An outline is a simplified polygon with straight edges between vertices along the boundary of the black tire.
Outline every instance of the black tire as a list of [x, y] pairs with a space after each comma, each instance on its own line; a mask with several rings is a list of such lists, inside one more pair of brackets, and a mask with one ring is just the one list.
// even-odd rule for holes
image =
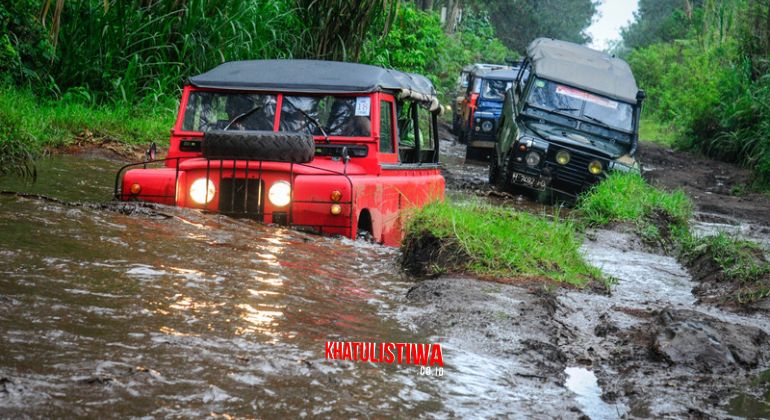
[[511, 168], [512, 164], [510, 161], [512, 156], [508, 152], [503, 159], [502, 165], [499, 169], [499, 174], [496, 180], [495, 185], [499, 191], [509, 191], [511, 187], [510, 179], [512, 175]]
[[497, 185], [498, 180], [500, 176], [500, 168], [498, 163], [496, 154], [492, 153], [490, 156], [489, 165], [489, 175], [488, 181], [491, 186]]
[[460, 133], [460, 129], [461, 123], [460, 116], [455, 114], [453, 117], [452, 130], [452, 134], [458, 135], [459, 131]]
[[308, 134], [287, 132], [255, 131], [226, 131], [218, 130], [205, 133], [202, 148], [203, 156], [209, 159], [223, 159], [256, 160], [297, 163], [306, 163], [314, 160], [315, 144], [312, 136]]

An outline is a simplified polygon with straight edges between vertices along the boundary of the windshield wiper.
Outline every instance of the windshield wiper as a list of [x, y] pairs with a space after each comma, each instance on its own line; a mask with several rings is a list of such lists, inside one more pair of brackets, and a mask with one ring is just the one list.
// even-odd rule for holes
[[263, 108], [263, 105], [259, 105], [235, 117], [224, 127], [223, 131], [225, 131], [229, 129], [231, 125], [238, 121], [239, 121], [246, 117]]
[[329, 137], [327, 133], [324, 129], [319, 120], [294, 104], [290, 100], [285, 103], [287, 103], [302, 114], [308, 119], [316, 125], [321, 132], [324, 137], [324, 140], [326, 144], [330, 143]]
[[605, 122], [601, 120], [596, 118], [585, 114], [582, 116], [608, 129], [612, 129], [612, 127], [608, 124]]
[[[579, 111], [579, 109], [577, 108], [564, 107], [556, 108], [541, 108], [537, 108], [540, 109], [546, 112], [557, 115], [564, 115], [556, 111]], [[570, 115], [566, 115], [564, 116], [575, 117], [571, 115]]]

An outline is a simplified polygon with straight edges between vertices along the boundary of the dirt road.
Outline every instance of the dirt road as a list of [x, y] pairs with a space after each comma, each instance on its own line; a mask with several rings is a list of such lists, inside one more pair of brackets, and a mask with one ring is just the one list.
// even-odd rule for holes
[[[559, 290], [549, 291], [539, 284], [510, 285], [489, 283], [470, 278], [445, 277], [419, 282], [407, 295], [406, 317], [422, 332], [442, 337], [445, 345], [461, 353], [463, 383], [453, 381], [450, 369], [445, 379], [448, 392], [466, 392], [490, 401], [489, 415], [511, 415], [607, 418], [634, 417], [770, 417], [768, 386], [756, 382], [756, 378], [770, 367], [770, 321], [766, 312], [742, 315], [699, 303], [692, 292], [695, 285], [686, 269], [673, 257], [658, 254], [644, 246], [631, 229], [620, 227], [610, 230], [598, 230], [589, 234], [581, 250], [590, 262], [618, 280], [609, 296], [592, 291]], [[651, 144], [643, 144], [640, 153], [649, 180], [667, 189], [682, 188], [692, 196], [697, 208], [696, 231], [731, 230], [740, 234], [745, 226], [749, 237], [762, 238], [770, 225], [769, 197], [752, 193], [740, 196], [733, 194], [748, 181], [748, 172], [732, 165], [711, 161]], [[495, 197], [495, 192], [486, 185], [487, 167], [481, 162], [464, 162], [461, 148], [445, 130], [442, 144], [448, 188], [454, 196]], [[541, 212], [543, 207], [508, 199], [501, 204]], [[479, 363], [484, 366], [474, 378], [473, 372]], [[469, 373], [476, 381], [467, 385]]]

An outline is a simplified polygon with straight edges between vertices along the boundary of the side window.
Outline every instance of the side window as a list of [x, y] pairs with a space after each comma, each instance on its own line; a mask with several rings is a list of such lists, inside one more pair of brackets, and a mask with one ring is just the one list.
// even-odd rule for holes
[[380, 101], [380, 136], [379, 153], [394, 153], [393, 140], [393, 130], [392, 119], [393, 111], [392, 113], [393, 106], [392, 102], [384, 101]]
[[431, 114], [425, 107], [418, 107], [418, 134], [420, 142], [420, 147], [421, 151], [425, 151], [434, 150], [434, 146]]
[[399, 159], [401, 163], [414, 163], [418, 161], [415, 137], [414, 114], [416, 111], [416, 103], [412, 102], [400, 101], [397, 104], [397, 114], [399, 146]]

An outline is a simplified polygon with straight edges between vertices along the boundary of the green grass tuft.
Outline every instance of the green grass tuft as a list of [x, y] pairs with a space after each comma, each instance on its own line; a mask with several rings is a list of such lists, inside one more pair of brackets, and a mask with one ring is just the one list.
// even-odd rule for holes
[[469, 258], [464, 265], [464, 269], [480, 275], [507, 278], [530, 277], [546, 277], [553, 280], [579, 286], [585, 285], [592, 280], [602, 279], [601, 271], [588, 265], [579, 252], [580, 242], [572, 222], [568, 220], [548, 219], [506, 208], [476, 203], [465, 203], [437, 202], [416, 210], [407, 226], [407, 238], [421, 235], [428, 232], [445, 242], [449, 242], [459, 246]]
[[605, 180], [593, 188], [580, 198], [577, 207], [587, 223], [591, 225], [604, 225], [615, 222], [636, 222], [663, 213], [672, 226], [686, 226], [692, 216], [693, 205], [690, 199], [683, 191], [679, 190], [670, 193], [656, 188], [647, 183], [639, 174], [631, 173], [613, 173]]

